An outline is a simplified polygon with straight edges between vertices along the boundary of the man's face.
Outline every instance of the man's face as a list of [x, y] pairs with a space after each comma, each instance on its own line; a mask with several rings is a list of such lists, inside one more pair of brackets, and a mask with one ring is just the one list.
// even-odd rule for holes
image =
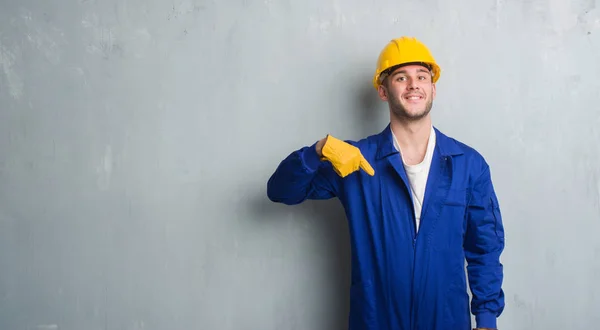
[[432, 103], [436, 92], [435, 85], [432, 81], [432, 76], [430, 71], [425, 67], [418, 65], [408, 65], [396, 69], [386, 78], [383, 84], [379, 88], [379, 96], [385, 101], [389, 101], [390, 109], [394, 115], [404, 120], [415, 121], [423, 118], [428, 115], [432, 107]]

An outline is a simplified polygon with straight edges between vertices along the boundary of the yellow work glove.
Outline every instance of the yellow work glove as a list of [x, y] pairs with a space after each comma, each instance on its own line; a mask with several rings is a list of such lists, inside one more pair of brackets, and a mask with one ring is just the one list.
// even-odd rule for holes
[[358, 148], [350, 144], [336, 138], [330, 135], [328, 135], [321, 151], [322, 157], [320, 159], [330, 161], [334, 169], [339, 176], [344, 177], [362, 168], [367, 174], [374, 176], [374, 170], [364, 157]]

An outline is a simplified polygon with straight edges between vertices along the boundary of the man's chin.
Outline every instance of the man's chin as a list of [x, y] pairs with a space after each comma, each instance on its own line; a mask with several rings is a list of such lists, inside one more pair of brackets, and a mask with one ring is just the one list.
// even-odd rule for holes
[[412, 111], [408, 110], [402, 111], [403, 110], [398, 110], [394, 112], [397, 116], [403, 119], [412, 121], [416, 121], [424, 118], [428, 115], [429, 111], [425, 110], [418, 110]]

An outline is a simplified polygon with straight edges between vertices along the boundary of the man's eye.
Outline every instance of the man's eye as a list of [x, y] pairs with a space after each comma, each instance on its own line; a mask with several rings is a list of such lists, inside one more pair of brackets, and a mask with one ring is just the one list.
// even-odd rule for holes
[[406, 80], [406, 77], [400, 77], [399, 76], [398, 81], [402, 81]]
[[420, 76], [419, 78], [420, 80], [424, 80], [427, 78], [424, 76]]

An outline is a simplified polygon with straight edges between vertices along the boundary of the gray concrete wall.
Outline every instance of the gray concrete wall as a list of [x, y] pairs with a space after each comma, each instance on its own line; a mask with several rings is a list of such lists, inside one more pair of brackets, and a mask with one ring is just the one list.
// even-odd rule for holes
[[191, 329], [342, 329], [346, 322], [349, 261], [347, 227], [338, 201], [310, 202], [293, 208], [272, 204], [266, 198], [266, 181], [280, 160], [291, 151], [329, 134], [354, 140], [381, 130], [388, 121], [387, 107], [378, 100], [370, 83], [379, 50], [393, 37], [412, 34], [428, 44], [443, 68], [432, 117], [441, 130], [477, 148], [490, 161], [505, 220], [507, 243], [505, 255], [507, 307], [498, 324], [503, 330], [596, 328], [600, 322], [600, 146], [600, 77], [600, 0], [469, 1], [190, 1], [2, 0], [0, 7], [0, 330]]

